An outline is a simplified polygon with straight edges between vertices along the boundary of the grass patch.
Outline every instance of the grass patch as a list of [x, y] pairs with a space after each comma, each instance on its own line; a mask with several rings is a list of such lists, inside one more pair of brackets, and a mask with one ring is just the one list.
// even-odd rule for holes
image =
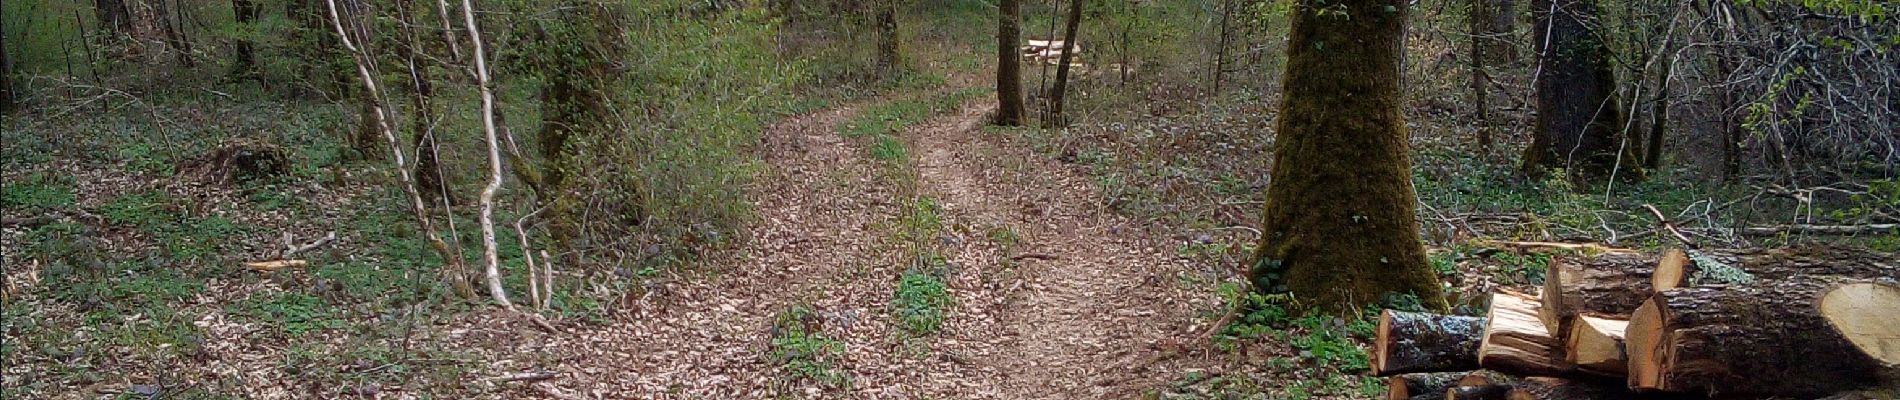
[[938, 332], [941, 328], [946, 310], [954, 301], [942, 279], [933, 274], [917, 271], [903, 273], [891, 303], [893, 317], [904, 330], [914, 335], [926, 335]]
[[845, 344], [820, 332], [823, 321], [816, 311], [805, 304], [792, 307], [780, 313], [775, 319], [770, 351], [767, 355], [767, 359], [795, 377], [837, 387], [850, 385], [850, 376], [847, 372], [840, 370], [836, 364], [843, 356]]

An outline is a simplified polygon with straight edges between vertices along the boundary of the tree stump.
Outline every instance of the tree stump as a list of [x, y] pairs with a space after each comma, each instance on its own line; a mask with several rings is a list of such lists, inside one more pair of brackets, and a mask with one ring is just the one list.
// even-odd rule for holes
[[207, 153], [184, 161], [178, 166], [177, 171], [185, 176], [194, 176], [208, 182], [225, 185], [241, 181], [248, 181], [272, 178], [287, 174], [290, 166], [289, 151], [279, 146], [258, 140], [240, 139], [227, 142]]

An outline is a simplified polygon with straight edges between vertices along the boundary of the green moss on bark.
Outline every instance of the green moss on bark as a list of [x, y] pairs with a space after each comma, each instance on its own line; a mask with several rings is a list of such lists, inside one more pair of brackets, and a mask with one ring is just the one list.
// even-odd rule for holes
[[1428, 307], [1444, 309], [1442, 289], [1424, 254], [1415, 216], [1416, 198], [1411, 178], [1407, 139], [1398, 87], [1399, 61], [1407, 3], [1399, 0], [1301, 1], [1292, 20], [1284, 98], [1280, 108], [1277, 145], [1260, 246], [1250, 276], [1258, 291], [1291, 293], [1306, 307], [1333, 312], [1375, 302], [1394, 294], [1415, 294]]

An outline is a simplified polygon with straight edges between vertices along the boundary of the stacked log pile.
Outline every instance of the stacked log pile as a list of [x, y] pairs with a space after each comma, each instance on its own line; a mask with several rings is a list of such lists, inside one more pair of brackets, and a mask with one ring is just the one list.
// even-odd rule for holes
[[1833, 245], [1771, 250], [1672, 250], [1653, 256], [1627, 252], [1559, 259], [1552, 263], [1538, 295], [1502, 290], [1489, 294], [1490, 308], [1483, 318], [1388, 310], [1382, 314], [1373, 351], [1373, 374], [1390, 377], [1390, 399], [1463, 399], [1574, 400], [1656, 398], [1777, 398], [1812, 399], [1867, 387], [1900, 372], [1900, 256]]

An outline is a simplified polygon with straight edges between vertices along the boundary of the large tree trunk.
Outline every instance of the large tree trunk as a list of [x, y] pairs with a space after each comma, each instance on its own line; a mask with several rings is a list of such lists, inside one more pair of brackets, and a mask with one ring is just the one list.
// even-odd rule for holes
[[1559, 340], [1565, 339], [1577, 315], [1584, 313], [1613, 316], [1625, 316], [1645, 301], [1652, 292], [1651, 276], [1657, 265], [1657, 257], [1631, 253], [1627, 254], [1608, 254], [1596, 257], [1564, 259], [1551, 263], [1546, 274], [1542, 295], [1543, 306], [1539, 312], [1539, 318]]
[[876, 9], [876, 26], [878, 33], [878, 57], [876, 61], [877, 72], [883, 77], [888, 78], [894, 77], [902, 62], [897, 17], [898, 0], [877, 0], [875, 4]]
[[1380, 318], [1373, 347], [1371, 368], [1373, 376], [1426, 372], [1444, 372], [1473, 370], [1478, 368], [1478, 352], [1483, 333], [1485, 322], [1484, 318], [1384, 310]]
[[[1874, 383], [1884, 363], [1856, 345], [1861, 342], [1891, 341], [1900, 331], [1892, 322], [1900, 319], [1900, 289], [1845, 277], [1809, 276], [1745, 286], [1677, 289], [1658, 293], [1635, 312], [1626, 332], [1629, 355], [1629, 385], [1640, 390], [1685, 391], [1711, 391], [1725, 394], [1812, 398]], [[1844, 289], [1850, 292], [1840, 296], [1829, 292]]]
[[94, 0], [95, 14], [100, 30], [113, 37], [124, 37], [130, 34], [133, 26], [132, 16], [124, 0]]
[[1518, 58], [1516, 43], [1516, 37], [1514, 37], [1517, 5], [1516, 0], [1491, 0], [1493, 4], [1491, 15], [1493, 21], [1486, 32], [1488, 47], [1484, 54], [1490, 57], [1492, 62], [1498, 64], [1513, 64], [1517, 62]]
[[999, 7], [998, 36], [998, 58], [996, 90], [999, 102], [994, 121], [995, 125], [1008, 126], [1021, 126], [1023, 121], [1024, 104], [1020, 63], [1022, 56], [1019, 50], [1021, 25], [1021, 0], [1001, 0]]
[[1596, 0], [1536, 0], [1533, 11], [1538, 15], [1534, 39], [1538, 44], [1539, 67], [1536, 82], [1537, 115], [1532, 141], [1524, 153], [1522, 169], [1533, 175], [1540, 175], [1548, 168], [1564, 168], [1577, 190], [1588, 190], [1590, 185], [1614, 177], [1636, 180], [1643, 176], [1634, 152], [1636, 145], [1623, 141], [1624, 117], [1615, 94], [1615, 78], [1610, 65], [1611, 54], [1593, 27], [1598, 25]]
[[[1414, 295], [1428, 307], [1443, 309], [1446, 305], [1437, 276], [1426, 261], [1418, 229], [1406, 131], [1397, 87], [1402, 36], [1409, 2], [1397, 0], [1356, 0], [1327, 3], [1341, 5], [1348, 15], [1304, 12], [1293, 13], [1276, 148], [1260, 245], [1248, 277], [1259, 291], [1292, 293], [1305, 304], [1332, 311], [1383, 300], [1390, 295]], [[1301, 10], [1320, 7], [1315, 0], [1300, 0]]]
[[1083, 0], [1075, 0], [1071, 4], [1065, 30], [1064, 40], [1054, 83], [1048, 94], [1049, 102], [1049, 109], [1045, 111], [1045, 117], [1042, 123], [1043, 128], [1050, 128], [1064, 126], [1068, 124], [1065, 114], [1065, 95], [1076, 45], [1076, 37], [1082, 15]]

